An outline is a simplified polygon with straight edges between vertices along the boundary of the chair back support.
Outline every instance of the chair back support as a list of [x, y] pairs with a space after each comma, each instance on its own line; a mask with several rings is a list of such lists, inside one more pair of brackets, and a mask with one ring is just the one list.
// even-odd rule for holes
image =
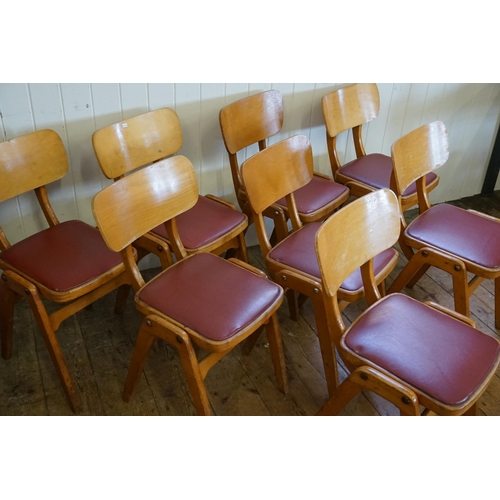
[[377, 85], [373, 83], [360, 83], [345, 87], [325, 95], [322, 99], [322, 107], [327, 133], [330, 137], [334, 137], [343, 132], [368, 122], [377, 117], [380, 109], [380, 99]]
[[99, 164], [105, 176], [111, 179], [116, 179], [131, 171], [176, 153], [182, 146], [182, 130], [178, 116], [174, 110], [169, 108], [162, 108], [114, 124], [97, 131], [93, 135], [93, 145]]
[[324, 288], [328, 296], [333, 297], [344, 281], [350, 274], [380, 253], [396, 243], [400, 233], [400, 216], [398, 200], [393, 192], [388, 189], [384, 189], [373, 192], [357, 199], [331, 216], [320, 228], [316, 235], [316, 252]]
[[397, 195], [401, 195], [412, 183], [446, 163], [449, 156], [449, 146], [447, 130], [444, 124], [439, 121], [435, 121], [418, 128], [404, 136], [394, 143], [392, 147], [392, 159], [394, 170], [394, 188]]
[[313, 158], [311, 145], [306, 136], [297, 135], [275, 144], [256, 154], [244, 162], [242, 166], [242, 174], [244, 183], [253, 211], [257, 214], [261, 213], [272, 204], [302, 187], [311, 181], [313, 174]]
[[270, 90], [242, 99], [223, 108], [220, 112], [219, 119], [224, 142], [227, 150], [230, 154], [234, 154], [243, 149], [276, 134], [281, 130], [283, 123], [283, 103], [281, 93], [277, 90]]
[[92, 205], [94, 216], [104, 239], [109, 248], [117, 252], [122, 250], [141, 236], [161, 224], [192, 208], [198, 199], [198, 187], [194, 169], [190, 161], [183, 156], [176, 156], [161, 161], [126, 177], [109, 186], [95, 196]]
[[38, 131], [0, 143], [0, 202], [1, 202], [45, 185], [60, 179], [68, 172], [68, 160], [62, 140], [55, 131], [46, 129]]

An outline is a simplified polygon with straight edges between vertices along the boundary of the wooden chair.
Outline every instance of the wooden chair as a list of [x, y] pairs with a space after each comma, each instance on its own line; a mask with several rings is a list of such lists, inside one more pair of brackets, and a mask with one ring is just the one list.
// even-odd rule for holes
[[[393, 190], [401, 201], [401, 194], [409, 184], [416, 181], [420, 214], [411, 224], [407, 225], [406, 220], [402, 218], [402, 231], [399, 243], [409, 262], [390, 287], [389, 293], [400, 291], [405, 285], [412, 286], [423, 276], [430, 266], [435, 266], [451, 274], [453, 281], [453, 290], [456, 310], [466, 316], [470, 315], [469, 298], [484, 279], [495, 279], [495, 327], [500, 329], [500, 224], [500, 220], [475, 211], [466, 210], [447, 204], [441, 204], [431, 207], [426, 186], [422, 180], [426, 174], [444, 164], [448, 158], [448, 136], [445, 126], [442, 122], [436, 121], [418, 128], [397, 141], [392, 147], [392, 159], [394, 166]], [[475, 275], [469, 282], [467, 272]]]
[[[398, 200], [391, 190], [385, 189], [368, 194], [345, 207], [323, 224], [316, 235], [316, 251], [322, 278], [322, 292], [331, 333], [340, 355], [351, 373], [320, 411], [318, 415], [335, 415], [362, 389], [371, 390], [396, 405], [403, 415], [437, 414], [444, 415], [475, 415], [477, 401], [488, 385], [500, 363], [500, 345], [497, 340], [477, 330], [470, 319], [436, 304], [419, 302], [405, 295], [393, 294], [381, 298], [374, 279], [373, 257], [397, 242], [400, 231]], [[361, 265], [367, 300], [370, 306], [346, 329], [338, 305], [337, 297], [342, 281]]]
[[[60, 223], [48, 199], [46, 185], [63, 177], [68, 172], [68, 162], [64, 146], [58, 134], [52, 130], [42, 130], [0, 143], [0, 202], [33, 190], [50, 227], [11, 245], [0, 227], [0, 268], [3, 272], [0, 282], [0, 320], [3, 358], [10, 359], [12, 352], [13, 320], [14, 304], [24, 297], [28, 300], [65, 392], [69, 404], [74, 413], [79, 411], [80, 403], [55, 332], [64, 320], [120, 286], [131, 284], [119, 255], [109, 250], [97, 229], [79, 220], [71, 220]], [[63, 306], [49, 314], [42, 299], [47, 299]], [[118, 293], [117, 310], [123, 309], [126, 294]]]
[[[169, 108], [162, 108], [123, 121], [96, 131], [93, 136], [93, 145], [98, 161], [105, 176], [116, 181], [128, 173], [146, 165], [157, 161], [178, 152], [182, 145], [182, 131], [179, 119], [175, 111]], [[247, 252], [244, 236], [248, 223], [247, 217], [238, 211], [234, 205], [212, 195], [200, 196], [194, 207], [179, 216], [177, 220], [180, 237], [188, 254], [203, 252], [211, 252], [219, 255], [231, 249], [235, 251], [239, 259], [248, 261]], [[150, 252], [159, 257], [164, 269], [173, 263], [168, 247], [170, 242], [162, 223], [138, 240], [136, 244], [139, 250], [139, 260]]]
[[[137, 308], [144, 318], [135, 347], [124, 389], [124, 401], [129, 400], [138, 381], [149, 351], [156, 339], [164, 339], [177, 349], [183, 365], [196, 410], [203, 415], [210, 415], [210, 406], [203, 380], [212, 366], [242, 341], [265, 325], [279, 389], [286, 393], [287, 383], [284, 359], [276, 312], [283, 299], [283, 289], [266, 278], [264, 273], [237, 259], [225, 260], [210, 253], [199, 253], [188, 256], [180, 238], [176, 222], [179, 215], [196, 205], [198, 198], [196, 177], [192, 164], [184, 156], [176, 156], [157, 163], [122, 179], [97, 194], [93, 203], [93, 210], [100, 229], [108, 246], [121, 255], [132, 280]], [[132, 242], [162, 222], [179, 258], [178, 262], [165, 270], [145, 285], [136, 263], [132, 256]], [[197, 360], [193, 345], [209, 352], [201, 361]]]
[[[322, 356], [329, 392], [333, 393], [337, 386], [337, 369], [334, 348], [328, 331], [322, 295], [321, 276], [315, 252], [314, 243], [315, 234], [321, 226], [321, 222], [313, 222], [304, 226], [298, 217], [295, 198], [295, 192], [310, 181], [313, 175], [313, 163], [312, 148], [306, 136], [298, 135], [272, 145], [244, 162], [242, 166], [242, 177], [252, 210], [261, 249], [270, 277], [288, 289], [287, 294], [290, 303], [295, 299], [294, 291], [311, 298], [315, 316]], [[266, 209], [282, 197], [286, 198], [293, 229], [292, 234], [272, 248], [264, 225], [263, 214]], [[350, 302], [358, 300], [365, 295], [359, 268], [345, 279], [338, 294], [343, 309]], [[397, 263], [398, 253], [392, 249], [385, 249], [375, 260], [376, 283], [383, 288], [383, 283]], [[271, 170], [268, 165], [274, 165]]]
[[[363, 83], [351, 85], [325, 95], [322, 99], [322, 107], [326, 130], [327, 143], [332, 171], [335, 180], [349, 187], [352, 195], [358, 197], [380, 188], [389, 188], [392, 170], [392, 162], [389, 156], [376, 153], [366, 154], [362, 137], [362, 126], [378, 116], [380, 108], [380, 100], [377, 85], [373, 83]], [[357, 159], [341, 166], [337, 150], [337, 135], [351, 129]], [[406, 210], [417, 204], [416, 185], [412, 184], [407, 187], [402, 196], [402, 210]], [[439, 184], [439, 177], [431, 172], [426, 179], [428, 192], [432, 191]]]
[[[242, 99], [223, 108], [220, 112], [219, 120], [224, 143], [228, 152], [233, 180], [238, 202], [243, 212], [250, 218], [252, 213], [248, 201], [248, 197], [242, 181], [237, 153], [254, 144], [258, 144], [260, 152], [266, 148], [267, 139], [276, 134], [281, 130], [283, 123], [283, 103], [281, 93], [277, 90], [270, 90]], [[310, 182], [300, 188], [295, 194], [298, 213], [302, 222], [307, 223], [324, 220], [348, 199], [349, 191], [346, 187], [335, 182], [327, 176], [315, 172]], [[273, 220], [276, 231], [277, 241], [281, 241], [288, 233], [286, 222], [289, 216], [285, 199], [279, 199], [263, 214]]]

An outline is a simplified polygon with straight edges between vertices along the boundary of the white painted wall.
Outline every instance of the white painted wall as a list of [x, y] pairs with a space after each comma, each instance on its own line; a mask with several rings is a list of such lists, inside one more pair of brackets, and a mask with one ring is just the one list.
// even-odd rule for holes
[[[280, 90], [284, 98], [285, 117], [283, 131], [272, 139], [272, 143], [299, 132], [311, 138], [317, 171], [330, 173], [320, 102], [323, 95], [347, 84], [323, 83], [284, 83], [130, 84], [52, 84], [39, 84], [0, 84], [0, 140], [7, 140], [32, 131], [47, 128], [55, 129], [64, 140], [70, 163], [70, 171], [66, 177], [49, 188], [54, 208], [61, 220], [76, 218], [94, 224], [91, 208], [91, 198], [110, 182], [101, 173], [92, 149], [91, 138], [94, 131], [123, 119], [164, 106], [173, 107], [179, 115], [184, 135], [184, 144], [180, 153], [188, 157], [195, 166], [201, 194], [211, 193], [236, 203], [229, 166], [218, 123], [218, 113], [223, 106], [248, 95], [272, 88]], [[367, 151], [389, 154], [392, 143], [402, 135], [423, 124], [438, 118], [445, 123], [450, 133], [451, 151], [449, 162], [440, 169], [441, 183], [430, 196], [433, 203], [451, 200], [480, 193], [500, 116], [500, 83], [432, 83], [380, 83], [381, 109], [380, 116], [365, 128], [365, 143]], [[47, 225], [40, 215], [34, 195], [28, 194], [0, 205], [0, 224], [13, 244]], [[341, 162], [355, 158], [352, 143], [345, 133], [339, 142]], [[249, 244], [257, 243], [250, 232]], [[496, 188], [500, 190], [500, 179]]]

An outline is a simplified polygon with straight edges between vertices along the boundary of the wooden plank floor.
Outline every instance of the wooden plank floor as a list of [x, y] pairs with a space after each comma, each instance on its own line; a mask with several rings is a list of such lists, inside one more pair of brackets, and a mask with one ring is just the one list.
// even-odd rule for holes
[[[135, 311], [131, 296], [124, 316], [113, 314], [114, 293], [95, 303], [91, 310], [85, 310], [64, 322], [57, 335], [82, 401], [83, 415], [195, 415], [181, 365], [174, 348], [160, 342], [151, 352], [135, 394], [129, 404], [122, 402], [121, 393], [140, 323], [140, 315]], [[263, 334], [250, 355], [243, 355], [241, 345], [211, 369], [205, 382], [214, 415], [314, 415], [328, 397], [313, 313], [309, 302], [304, 303], [298, 323], [290, 320], [286, 301], [278, 312], [289, 381], [289, 393], [285, 396], [277, 390], [269, 350]], [[0, 357], [0, 415], [72, 415], [49, 356], [26, 302], [22, 300], [16, 307], [13, 357], [7, 361]], [[433, 268], [413, 289], [404, 291], [419, 300], [433, 300], [452, 308], [451, 279], [445, 274]], [[495, 337], [499, 335], [494, 326], [493, 301], [493, 282], [485, 281], [471, 298], [471, 313], [480, 330]], [[343, 411], [343, 415], [394, 415], [398, 412], [391, 404], [370, 392], [359, 394]], [[479, 401], [478, 415], [500, 415], [500, 372]], [[458, 206], [477, 209], [500, 218], [500, 198], [497, 194], [487, 197], [479, 196], [454, 202]], [[347, 325], [358, 316], [367, 304], [362, 301], [348, 307], [344, 313]], [[248, 249], [251, 263], [263, 269], [263, 262], [258, 246]], [[388, 279], [389, 285], [407, 260], [401, 255], [399, 266]], [[345, 366], [339, 365], [341, 381], [346, 377]], [[151, 270], [146, 272], [148, 280], [160, 270]]]

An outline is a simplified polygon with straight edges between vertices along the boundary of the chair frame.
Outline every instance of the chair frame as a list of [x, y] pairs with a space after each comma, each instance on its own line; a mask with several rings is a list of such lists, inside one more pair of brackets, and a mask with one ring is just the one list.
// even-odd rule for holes
[[[73, 412], [78, 413], [81, 409], [81, 404], [57, 338], [56, 332], [63, 321], [114, 290], [119, 289], [114, 312], [121, 313], [125, 307], [126, 295], [130, 281], [123, 265], [119, 265], [93, 280], [82, 285], [66, 291], [56, 291], [51, 289], [3, 261], [0, 252], [0, 267], [3, 271], [0, 287], [0, 319], [2, 356], [6, 359], [11, 359], [13, 344], [13, 323], [14, 305], [24, 297], [29, 303], [62, 385], [69, 405]], [[59, 221], [50, 203], [47, 193], [46, 185], [63, 177], [68, 172], [68, 163], [64, 146], [59, 136], [55, 131], [46, 129], [22, 136], [0, 144], [0, 182], [3, 186], [0, 190], [0, 201], [4, 201], [33, 189], [49, 227], [55, 227]], [[8, 170], [26, 169], [22, 177], [17, 175], [15, 186], [7, 180], [7, 171], [1, 167], [8, 164]], [[64, 305], [50, 314], [46, 311], [43, 298], [55, 303]], [[11, 245], [0, 227], [0, 251], [7, 250]], [[20, 147], [24, 151], [21, 158], [18, 152]], [[42, 169], [39, 164], [43, 161]]]
[[[310, 298], [313, 306], [324, 369], [329, 393], [332, 394], [338, 386], [338, 372], [334, 346], [329, 332], [321, 281], [317, 277], [271, 259], [268, 255], [273, 248], [267, 235], [263, 217], [266, 209], [273, 201], [285, 196], [294, 233], [303, 227], [296, 208], [294, 192], [311, 180], [313, 173], [313, 157], [309, 141], [305, 136], [297, 135], [273, 145], [245, 161], [242, 166], [242, 175], [249, 198], [260, 246], [268, 273], [273, 280], [285, 288], [293, 320], [298, 318], [298, 305], [294, 291], [298, 292], [303, 299]], [[338, 295], [342, 311], [350, 303], [361, 299], [364, 295], [364, 291], [353, 292], [346, 290], [341, 290]], [[386, 270], [377, 277], [377, 283], [384, 293], [384, 281], [397, 263], [397, 253], [395, 258], [386, 266]], [[293, 171], [293, 175], [288, 175], [284, 180], [283, 173]], [[270, 163], [275, 167], [271, 171], [265, 167]], [[300, 151], [295, 160], [290, 157]], [[279, 242], [274, 248], [283, 243]]]
[[[93, 201], [94, 214], [106, 242], [111, 249], [120, 252], [134, 289], [136, 306], [143, 318], [124, 388], [123, 399], [128, 403], [134, 391], [150, 350], [156, 340], [161, 339], [172, 345], [179, 353], [196, 410], [201, 415], [209, 415], [211, 411], [204, 381], [210, 368], [242, 341], [254, 334], [259, 335], [261, 327], [265, 327], [275, 370], [279, 390], [286, 394], [288, 386], [284, 358], [276, 312], [283, 300], [283, 292], [274, 305], [263, 315], [229, 339], [222, 341], [210, 340], [140, 301], [139, 292], [146, 284], [133, 257], [133, 242], [152, 228], [163, 222], [178, 261], [173, 267], [196, 256], [187, 254], [178, 233], [176, 217], [193, 206], [197, 199], [197, 184], [193, 167], [187, 158], [179, 155], [162, 160], [115, 183], [97, 194]], [[150, 187], [162, 179], [175, 177], [178, 182], [166, 186], [157, 197], [152, 197]], [[241, 260], [230, 258], [227, 265], [235, 265], [266, 279], [266, 274]], [[195, 355], [194, 344], [210, 353], [199, 361]], [[137, 216], [137, 207], [142, 207], [142, 219]], [[171, 268], [161, 273], [169, 272]]]
[[[116, 182], [129, 173], [144, 166], [161, 160], [177, 153], [181, 149], [183, 142], [182, 128], [177, 113], [172, 108], [161, 108], [114, 124], [94, 132], [92, 139], [94, 149], [98, 162], [103, 173], [108, 179], [112, 179]], [[210, 252], [218, 255], [233, 249], [239, 259], [248, 262], [248, 257], [245, 239], [245, 233], [248, 226], [248, 222], [241, 224], [229, 233], [203, 246], [193, 249], [186, 249], [188, 254], [194, 254], [200, 252]], [[175, 245], [169, 245], [168, 241], [153, 232], [149, 232], [138, 239], [135, 244], [139, 254], [139, 260], [150, 253], [157, 255], [164, 270], [173, 264], [172, 253], [175, 253]], [[235, 205], [208, 193], [205, 197], [233, 210], [237, 210]]]
[[[401, 233], [399, 244], [408, 262], [389, 288], [388, 293], [398, 292], [406, 286], [411, 289], [432, 265], [451, 275], [453, 286], [453, 293], [456, 311], [465, 316], [470, 316], [470, 297], [484, 279], [493, 279], [495, 283], [495, 327], [500, 329], [500, 269], [490, 269], [411, 237], [405, 233], [409, 225], [402, 214], [401, 221]], [[401, 191], [412, 182], [416, 182], [420, 215], [425, 213], [431, 206], [426, 185], [423, 181], [425, 174], [445, 164], [449, 156], [448, 136], [445, 125], [441, 122], [436, 121], [418, 128], [395, 143], [392, 149], [392, 156], [394, 171], [391, 186], [401, 204]], [[412, 164], [405, 161], [409, 148], [416, 148], [420, 151], [428, 153], [426, 158]], [[478, 216], [500, 223], [500, 219], [472, 210], [467, 211]], [[469, 281], [468, 272], [475, 275]]]
[[[229, 158], [234, 187], [240, 208], [249, 218], [251, 224], [253, 215], [245, 189], [237, 154], [250, 146], [257, 144], [260, 152], [266, 149], [269, 138], [279, 133], [283, 125], [283, 102], [281, 94], [278, 90], [270, 90], [244, 98], [226, 106], [220, 111], [219, 120], [222, 135]], [[288, 208], [275, 203], [264, 211], [264, 215], [274, 221], [276, 241], [281, 241], [289, 234], [287, 222], [290, 217]], [[300, 220], [305, 223], [324, 220], [347, 201], [349, 197], [348, 189], [344, 195], [313, 213], [307, 214], [298, 212]], [[332, 177], [314, 171], [314, 176], [331, 181], [333, 181]]]
[[[380, 97], [377, 85], [373, 83], [357, 83], [337, 90], [326, 95], [322, 99], [322, 109], [326, 130], [326, 138], [332, 173], [335, 180], [349, 187], [352, 196], [360, 197], [379, 189], [375, 187], [344, 175], [341, 170], [341, 165], [337, 149], [337, 135], [352, 129], [352, 136], [357, 160], [367, 155], [363, 141], [363, 125], [373, 120], [378, 116], [380, 109]], [[417, 193], [401, 197], [402, 210], [405, 211], [417, 204]], [[428, 192], [432, 191], [440, 182], [438, 177], [427, 185]]]
[[[322, 295], [324, 299], [327, 319], [333, 341], [341, 358], [349, 370], [350, 374], [319, 411], [317, 415], [336, 415], [363, 389], [371, 390], [392, 403], [399, 409], [402, 416], [439, 414], [444, 415], [475, 415], [477, 401], [494, 375], [500, 363], [500, 355], [482, 383], [466, 401], [456, 406], [442, 403], [384, 369], [355, 353], [346, 345], [345, 338], [348, 332], [371, 308], [376, 307], [381, 295], [374, 281], [373, 268], [373, 255], [395, 244], [399, 236], [400, 227], [399, 202], [390, 190], [383, 189], [360, 198], [337, 213], [323, 225], [316, 235], [316, 249], [323, 279]], [[368, 260], [361, 267], [367, 301], [370, 307], [347, 329], [338, 305], [338, 288], [345, 277], [366, 258]], [[428, 301], [426, 305], [474, 328], [477, 327], [470, 318]], [[343, 238], [335, 238], [346, 224], [353, 225], [357, 230]], [[370, 234], [369, 246], [362, 241], [363, 234]], [[343, 254], [343, 261], [339, 262], [337, 257]], [[342, 245], [349, 249], [342, 252]], [[419, 405], [424, 407], [423, 413]]]

